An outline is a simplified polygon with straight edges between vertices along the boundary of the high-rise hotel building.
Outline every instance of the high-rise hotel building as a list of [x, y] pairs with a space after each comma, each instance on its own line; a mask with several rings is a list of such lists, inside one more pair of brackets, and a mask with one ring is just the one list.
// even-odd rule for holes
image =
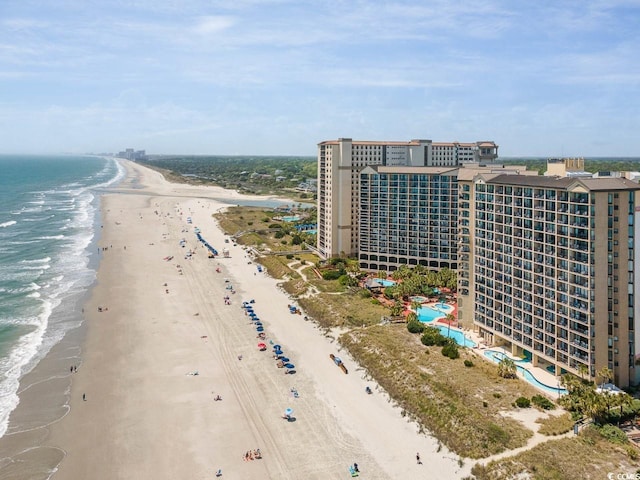
[[547, 368], [557, 375], [567, 372], [594, 378], [599, 369], [606, 366], [613, 372], [615, 384], [625, 387], [640, 380], [640, 365], [636, 370], [636, 346], [640, 340], [640, 265], [636, 253], [640, 247], [640, 184], [623, 178], [593, 178], [562, 176], [526, 176], [483, 173], [459, 181], [459, 313], [463, 324], [473, 324], [489, 345], [503, 345], [516, 354], [530, 357], [534, 365]]
[[321, 142], [318, 146], [318, 224], [317, 245], [320, 255], [326, 258], [342, 255], [355, 256], [359, 253], [359, 213], [360, 173], [366, 166], [411, 167], [455, 167], [466, 162], [492, 162], [498, 157], [498, 146], [493, 142], [459, 143], [437, 143], [430, 140], [412, 140], [407, 142], [355, 141], [349, 138], [342, 138], [337, 140]]

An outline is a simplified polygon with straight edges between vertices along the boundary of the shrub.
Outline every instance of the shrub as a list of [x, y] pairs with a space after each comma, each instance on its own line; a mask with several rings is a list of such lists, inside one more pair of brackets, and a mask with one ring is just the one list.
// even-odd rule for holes
[[277, 239], [283, 238], [286, 235], [284, 231], [280, 230], [275, 232], [274, 237]]
[[535, 395], [531, 398], [531, 402], [536, 406], [544, 410], [550, 410], [555, 409], [555, 404], [547, 398], [541, 395]]
[[288, 259], [293, 259], [293, 254], [287, 254], [286, 257]]
[[472, 361], [468, 359], [465, 359], [464, 362], [464, 366], [467, 367], [473, 367], [473, 365], [474, 365]]
[[267, 223], [271, 220], [270, 219], [269, 217], [266, 217], [262, 219], [262, 222]]
[[442, 354], [445, 356], [449, 357], [451, 359], [456, 359], [460, 357], [459, 353], [458, 348], [456, 343], [452, 341], [449, 341], [442, 349]]
[[447, 338], [443, 336], [437, 328], [433, 327], [425, 327], [421, 340], [422, 343], [427, 346], [432, 346], [434, 345], [443, 346], [446, 344]]
[[410, 333], [417, 334], [421, 334], [425, 330], [425, 326], [420, 322], [416, 320], [409, 320], [407, 324], [407, 328]]
[[336, 280], [341, 277], [343, 273], [341, 271], [337, 270], [329, 270], [322, 273], [322, 276], [324, 280]]
[[624, 431], [617, 427], [610, 424], [606, 424], [601, 427], [596, 427], [599, 432], [604, 438], [613, 443], [625, 444], [628, 443], [628, 438]]
[[282, 228], [282, 225], [277, 223], [273, 223], [269, 224], [268, 228], [273, 229], [278, 229]]
[[516, 399], [515, 403], [518, 408], [528, 408], [531, 406], [531, 402], [528, 398], [524, 397], [520, 397]]
[[247, 225], [251, 226], [252, 224], [253, 226], [253, 222], [251, 221], [246, 223], [248, 224]]

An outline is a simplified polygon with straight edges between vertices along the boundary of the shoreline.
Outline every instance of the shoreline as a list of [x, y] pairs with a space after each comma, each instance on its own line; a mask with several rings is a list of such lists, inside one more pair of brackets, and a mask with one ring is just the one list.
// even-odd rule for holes
[[[44, 369], [61, 370], [72, 339], [83, 344], [82, 362], [70, 379], [70, 412], [55, 424], [1, 440], [18, 450], [30, 442], [42, 445], [23, 454], [23, 463], [0, 464], [2, 478], [49, 478], [51, 469], [59, 469], [53, 478], [209, 478], [220, 467], [225, 478], [344, 478], [353, 462], [360, 464], [361, 478], [410, 478], [424, 472], [426, 466], [415, 465], [415, 451], [419, 451], [429, 471], [446, 478], [464, 477], [470, 467], [460, 467], [451, 452], [437, 452], [437, 441], [420, 433], [381, 395], [364, 395], [365, 380], [351, 358], [313, 324], [290, 315], [285, 306], [291, 301], [272, 278], [256, 272], [240, 246], [231, 247], [231, 258], [208, 260], [204, 249], [197, 242], [192, 228], [197, 226], [206, 240], [221, 250], [224, 236], [210, 214], [229, 205], [210, 199], [222, 196], [243, 199], [217, 187], [197, 187], [167, 183], [158, 172], [126, 161], [127, 178], [102, 196], [102, 245], [110, 248], [102, 254], [97, 278], [85, 307], [86, 326], [68, 334], [31, 373]], [[281, 344], [299, 372], [288, 376], [275, 367], [271, 354], [256, 349], [256, 334], [240, 307], [241, 301], [254, 297], [256, 311], [263, 320], [268, 339]], [[327, 356], [337, 352], [349, 366], [350, 375], [339, 375]], [[19, 409], [32, 413], [43, 405], [36, 397], [32, 405], [22, 394]], [[242, 456], [248, 449], [261, 448], [263, 459], [244, 463]], [[230, 296], [232, 305], [224, 305], [225, 277], [230, 279], [237, 293]], [[281, 419], [283, 408], [293, 408], [298, 421], [289, 423]], [[196, 253], [190, 260], [183, 258], [182, 237]], [[293, 398], [289, 390], [295, 386], [301, 397]], [[222, 396], [222, 402], [212, 402], [213, 392]], [[193, 217], [193, 227], [185, 222], [187, 215]], [[68, 361], [63, 370], [69, 376]], [[109, 308], [98, 313], [97, 306]]]

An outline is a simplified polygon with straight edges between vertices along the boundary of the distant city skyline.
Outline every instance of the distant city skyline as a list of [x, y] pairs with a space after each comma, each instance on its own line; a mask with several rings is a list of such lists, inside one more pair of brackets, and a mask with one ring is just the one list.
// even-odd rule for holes
[[635, 139], [640, 128], [640, 65], [639, 0], [525, 2], [504, 0], [351, 1], [302, 2], [290, 0], [184, 0], [88, 1], [78, 0], [3, 2], [0, 13], [0, 153], [118, 152], [127, 147], [144, 148], [147, 154], [268, 155], [315, 156], [318, 142], [340, 138], [396, 140], [427, 139], [437, 142], [495, 140], [501, 157], [640, 157]]

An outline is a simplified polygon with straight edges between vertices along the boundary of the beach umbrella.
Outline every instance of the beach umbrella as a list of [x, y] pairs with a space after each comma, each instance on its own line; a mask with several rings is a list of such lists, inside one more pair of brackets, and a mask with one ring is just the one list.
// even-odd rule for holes
[[276, 350], [273, 352], [277, 355], [281, 355], [284, 353], [280, 350]]
[[280, 356], [279, 360], [282, 360], [280, 361], [287, 363], [285, 362], [289, 362], [290, 359], [284, 356]]
[[257, 321], [253, 324], [257, 327], [259, 326], [263, 326], [263, 324], [261, 322]]
[[256, 331], [259, 332], [263, 332], [264, 330], [265, 329], [261, 326], [260, 326], [256, 328]]
[[284, 413], [286, 417], [287, 416], [291, 416], [293, 413], [293, 409], [291, 408], [287, 408]]
[[262, 343], [258, 343], [257, 346], [260, 348], [266, 348], [266, 344], [261, 342]]
[[295, 368], [295, 365], [291, 363], [287, 363], [283, 366], [288, 369], [292, 369]]
[[281, 348], [281, 346], [277, 344], [275, 344], [274, 346], [273, 344], [273, 349], [276, 350], [282, 349]]

